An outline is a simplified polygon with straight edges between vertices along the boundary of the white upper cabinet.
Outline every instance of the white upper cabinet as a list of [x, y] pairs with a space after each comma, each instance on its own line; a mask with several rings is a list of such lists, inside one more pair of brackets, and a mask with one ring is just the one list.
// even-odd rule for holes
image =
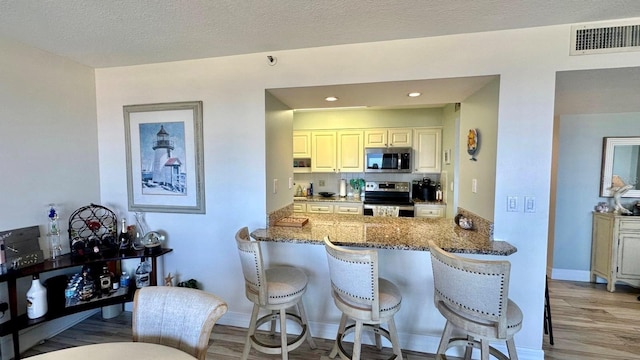
[[362, 172], [364, 159], [363, 135], [363, 131], [359, 130], [342, 130], [338, 131], [311, 131], [311, 153], [312, 172]]
[[293, 159], [302, 158], [311, 158], [311, 131], [293, 131]]
[[380, 147], [412, 147], [412, 128], [395, 128], [391, 129], [383, 128], [379, 129], [375, 129], [365, 130], [364, 134], [365, 138], [365, 148]]
[[338, 139], [337, 140], [338, 145], [337, 150], [337, 168], [339, 172], [364, 172], [364, 158], [363, 135], [363, 131], [359, 130], [343, 130], [337, 132]]
[[432, 128], [418, 128], [414, 129], [414, 142], [413, 140], [414, 157], [413, 161], [414, 165], [414, 172], [419, 173], [441, 173], [441, 136], [442, 130], [438, 127], [434, 127]]
[[337, 131], [313, 131], [311, 134], [311, 155], [312, 161], [311, 172], [337, 172]]

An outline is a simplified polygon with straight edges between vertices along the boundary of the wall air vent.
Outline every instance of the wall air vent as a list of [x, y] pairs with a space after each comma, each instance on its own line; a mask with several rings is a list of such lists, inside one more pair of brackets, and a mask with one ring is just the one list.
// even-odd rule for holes
[[570, 55], [581, 55], [607, 53], [614, 53], [632, 51], [640, 51], [640, 20], [635, 20], [631, 22], [602, 23], [587, 25], [577, 25], [571, 27], [571, 44]]

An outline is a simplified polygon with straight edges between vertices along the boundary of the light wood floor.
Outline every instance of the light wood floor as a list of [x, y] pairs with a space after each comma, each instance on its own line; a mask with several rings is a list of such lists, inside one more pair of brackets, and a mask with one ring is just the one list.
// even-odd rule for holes
[[[549, 286], [555, 344], [551, 347], [548, 336], [544, 336], [543, 348], [546, 360], [599, 360], [617, 359], [640, 360], [640, 303], [637, 299], [640, 290], [625, 286], [617, 286], [615, 294], [607, 292], [605, 284], [557, 281], [549, 280]], [[24, 357], [63, 348], [93, 343], [131, 340], [131, 314], [126, 312], [114, 319], [102, 320], [99, 314], [94, 316], [25, 352]], [[212, 342], [207, 359], [240, 359], [246, 329], [227, 326], [215, 325], [212, 336]], [[330, 340], [316, 339], [317, 349], [311, 350], [306, 343], [290, 354], [290, 360], [317, 359], [326, 360], [332, 344]], [[369, 360], [387, 359], [391, 354], [390, 349], [383, 349], [382, 353], [377, 351], [374, 347], [364, 346], [362, 358]], [[433, 355], [408, 351], [402, 351], [406, 360], [434, 360]], [[263, 355], [252, 349], [250, 359], [279, 359], [278, 355]]]

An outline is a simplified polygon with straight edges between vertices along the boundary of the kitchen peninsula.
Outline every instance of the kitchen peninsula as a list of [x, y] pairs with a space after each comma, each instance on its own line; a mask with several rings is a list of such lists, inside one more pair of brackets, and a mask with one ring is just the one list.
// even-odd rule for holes
[[322, 245], [324, 236], [328, 236], [336, 245], [384, 249], [428, 251], [428, 240], [433, 240], [441, 247], [447, 251], [456, 253], [479, 254], [509, 256], [518, 250], [506, 241], [494, 241], [488, 233], [475, 230], [465, 230], [457, 226], [453, 219], [439, 218], [433, 219], [419, 218], [378, 217], [357, 215], [309, 214], [302, 216], [294, 216], [310, 219], [303, 227], [290, 227], [270, 225], [265, 229], [257, 229], [250, 234], [253, 238], [260, 241], [273, 242], [304, 243]]

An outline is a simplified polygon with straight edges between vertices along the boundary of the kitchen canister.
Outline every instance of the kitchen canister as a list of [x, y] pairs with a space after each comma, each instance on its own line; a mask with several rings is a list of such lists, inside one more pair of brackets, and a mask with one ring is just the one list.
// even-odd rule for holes
[[346, 183], [347, 185], [346, 179], [342, 179], [340, 180], [339, 191], [339, 195], [340, 197], [344, 197], [347, 195], [346, 190]]
[[29, 319], [35, 319], [44, 316], [47, 312], [48, 308], [47, 303], [47, 289], [41, 284], [37, 275], [33, 275], [32, 284], [30, 288], [26, 293], [27, 303], [27, 315]]

